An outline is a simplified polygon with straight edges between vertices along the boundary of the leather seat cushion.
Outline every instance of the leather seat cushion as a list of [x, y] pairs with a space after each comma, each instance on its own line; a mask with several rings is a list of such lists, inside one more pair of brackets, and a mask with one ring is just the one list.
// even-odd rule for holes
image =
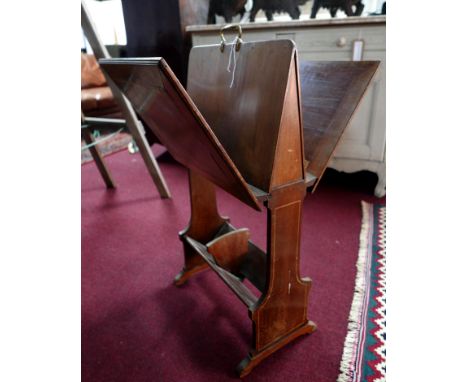
[[86, 111], [95, 109], [112, 107], [116, 105], [111, 91], [108, 86], [102, 86], [86, 89], [82, 89], [81, 94], [81, 107], [83, 111]]
[[98, 63], [93, 55], [81, 53], [81, 88], [84, 89], [88, 88], [105, 86], [106, 82], [105, 78], [100, 68]]

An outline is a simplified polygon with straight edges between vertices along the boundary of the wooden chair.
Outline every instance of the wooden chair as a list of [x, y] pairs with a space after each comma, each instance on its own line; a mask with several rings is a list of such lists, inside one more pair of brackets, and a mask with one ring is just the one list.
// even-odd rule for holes
[[[287, 40], [245, 43], [238, 37], [234, 45], [226, 44], [194, 47], [190, 53], [187, 93], [183, 88], [163, 59], [117, 59], [100, 61], [102, 67], [123, 91], [141, 116], [175, 158], [189, 169], [191, 216], [188, 227], [179, 234], [184, 250], [185, 266], [175, 280], [175, 285], [181, 285], [198, 272], [210, 267], [247, 307], [253, 330], [251, 350], [236, 370], [244, 377], [261, 361], [299, 336], [313, 332], [317, 327], [308, 317], [307, 310], [311, 280], [300, 276], [300, 241], [302, 205], [307, 186], [316, 186], [332, 152], [378, 65], [374, 62], [348, 63], [313, 63], [303, 67], [306, 86], [315, 88], [302, 91], [308, 94], [302, 108], [298, 60], [294, 42]], [[267, 210], [267, 249], [266, 253], [249, 240], [249, 229], [236, 229], [227, 218], [221, 217], [217, 209], [215, 185], [219, 186], [242, 202], [259, 211], [265, 206]], [[303, 132], [302, 118], [315, 116], [326, 112], [317, 126], [309, 119]], [[242, 282], [247, 278], [260, 292], [259, 298]]]
[[85, 118], [83, 112], [81, 112], [81, 136], [84, 140], [87, 145], [88, 150], [89, 149], [95, 163], [106, 185], [106, 187], [111, 189], [115, 188], [115, 184], [111, 175], [106, 165], [93, 137], [93, 135], [88, 124], [86, 124]]
[[[157, 188], [162, 198], [170, 198], [171, 194], [157, 162], [145, 137], [144, 129], [130, 103], [114, 83], [108, 78], [106, 78], [113, 95], [116, 103], [119, 105], [124, 117], [127, 126], [136, 144], [153, 181]], [[81, 3], [81, 23], [84, 33], [90, 44], [96, 58], [111, 58], [106, 48], [99, 38], [89, 12], [83, 0]], [[112, 121], [103, 121], [98, 118], [85, 118], [86, 123], [103, 123]]]

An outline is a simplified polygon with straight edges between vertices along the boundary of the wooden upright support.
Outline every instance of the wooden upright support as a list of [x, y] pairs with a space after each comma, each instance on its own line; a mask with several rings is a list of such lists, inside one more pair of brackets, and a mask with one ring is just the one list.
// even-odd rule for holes
[[[301, 96], [297, 53], [293, 42], [286, 40], [246, 43], [237, 40], [235, 45], [193, 47], [190, 57], [187, 92], [180, 85], [163, 59], [102, 60], [101, 64], [108, 74], [125, 93], [141, 116], [177, 160], [189, 169], [191, 216], [188, 226], [180, 234], [184, 252], [184, 267], [174, 280], [178, 286], [203, 269], [211, 268], [247, 307], [252, 321], [252, 340], [250, 352], [237, 368], [239, 376], [245, 376], [261, 361], [299, 336], [313, 332], [317, 327], [309, 318], [307, 311], [311, 280], [300, 276], [300, 251], [302, 207], [307, 187], [317, 182], [347, 123], [332, 122], [334, 138], [315, 139], [320, 164], [312, 156], [305, 155], [302, 122]], [[250, 241], [248, 228], [235, 229], [227, 218], [220, 215], [217, 208], [215, 184], [254, 209], [261, 210], [263, 204], [267, 209], [267, 252], [263, 251]], [[362, 86], [352, 94], [347, 89], [328, 112], [332, 116], [345, 107], [347, 121], [354, 110], [377, 66], [362, 63], [364, 75], [357, 80]], [[322, 98], [331, 97], [325, 86], [313, 102], [323, 104]], [[320, 85], [324, 74], [320, 65], [313, 76]], [[247, 278], [260, 293], [260, 298], [242, 282]], [[350, 68], [345, 64], [342, 71]]]
[[[212, 183], [202, 176], [193, 171], [189, 171], [189, 178], [191, 209], [191, 217], [190, 224], [182, 231], [179, 234], [181, 238], [190, 237], [202, 243], [208, 243], [228, 220], [220, 216], [217, 209], [215, 189]], [[198, 272], [207, 268], [208, 264], [204, 260], [191, 245], [184, 240], [182, 240], [184, 244], [184, 252], [185, 260], [183, 270], [175, 277], [175, 284], [179, 286], [185, 283], [189, 277]]]

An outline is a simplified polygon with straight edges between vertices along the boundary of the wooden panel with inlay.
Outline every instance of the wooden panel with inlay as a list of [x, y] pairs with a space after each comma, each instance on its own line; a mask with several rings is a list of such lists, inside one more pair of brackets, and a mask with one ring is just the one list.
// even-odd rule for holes
[[[296, 48], [291, 40], [241, 43], [239, 51], [227, 44], [223, 50], [217, 45], [194, 47], [190, 56], [187, 94], [162, 59], [104, 61], [102, 65], [130, 100], [138, 112], [175, 158], [189, 168], [191, 216], [188, 226], [179, 234], [184, 250], [184, 267], [175, 280], [175, 285], [181, 285], [198, 272], [210, 267], [248, 308], [253, 333], [250, 351], [237, 368], [240, 377], [245, 376], [264, 359], [298, 337], [313, 332], [317, 326], [307, 317], [311, 280], [300, 276], [300, 247], [302, 208], [307, 186], [318, 182], [347, 124], [365, 91], [378, 65], [374, 62], [317, 62], [301, 65], [300, 76]], [[236, 230], [217, 210], [215, 184], [222, 188], [253, 208], [260, 209], [260, 200], [267, 209], [267, 251], [263, 252], [249, 240], [249, 231], [245, 229]], [[249, 280], [256, 292], [243, 282]]]
[[99, 61], [101, 66], [128, 98], [137, 112], [165, 146], [174, 158], [187, 167], [199, 172], [213, 182], [255, 209], [261, 209], [256, 198], [216, 137], [195, 105], [168, 66], [162, 58], [152, 59], [107, 59]]

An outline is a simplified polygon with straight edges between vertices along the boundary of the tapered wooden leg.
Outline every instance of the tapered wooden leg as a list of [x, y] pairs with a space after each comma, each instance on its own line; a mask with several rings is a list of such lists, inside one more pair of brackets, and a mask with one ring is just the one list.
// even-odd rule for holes
[[[115, 188], [115, 185], [111, 175], [96, 145], [92, 145], [89, 149], [99, 171], [108, 189], [109, 188]], [[95, 142], [93, 137], [88, 127], [82, 128], [82, 135], [87, 145], [91, 145]]]
[[301, 278], [299, 272], [300, 239], [302, 204], [305, 193], [305, 185], [303, 181], [295, 185], [273, 191], [272, 196], [268, 203], [268, 220], [267, 281], [268, 289], [252, 309], [250, 315], [253, 322], [253, 341], [252, 348], [247, 358], [242, 361], [237, 370], [240, 376], [245, 376], [261, 361], [299, 336], [310, 333], [316, 329], [316, 325], [307, 319], [307, 311], [311, 281], [307, 278]]
[[178, 234], [184, 245], [184, 254], [185, 262], [184, 267], [181, 272], [177, 275], [174, 281], [176, 285], [181, 285], [187, 281], [192, 275], [207, 268], [207, 264], [186, 241], [184, 237], [188, 236], [204, 244], [210, 241], [221, 228], [228, 219], [220, 216], [217, 209], [215, 188], [212, 183], [202, 176], [189, 169], [190, 198], [191, 204], [191, 216], [189, 226]]

